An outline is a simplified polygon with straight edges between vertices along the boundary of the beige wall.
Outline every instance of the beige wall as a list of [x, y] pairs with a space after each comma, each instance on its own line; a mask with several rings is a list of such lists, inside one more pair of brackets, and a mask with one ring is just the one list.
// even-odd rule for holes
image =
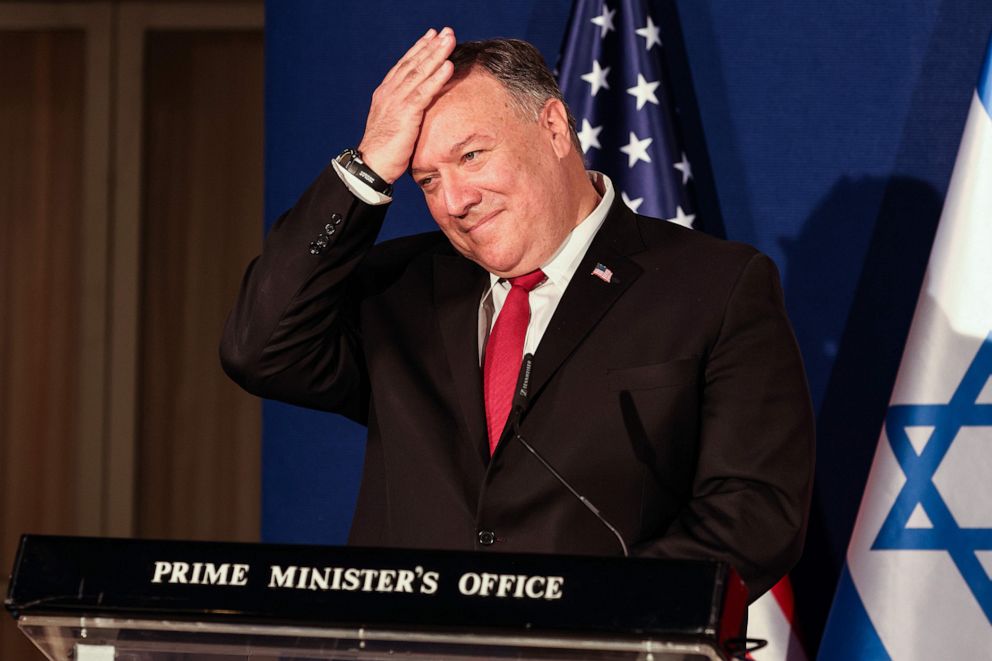
[[[260, 245], [262, 210], [263, 55], [262, 2], [127, 2], [0, 3], [0, 574], [0, 587], [4, 592], [19, 536], [24, 532], [176, 538], [256, 540], [259, 528], [260, 404], [224, 378], [215, 356], [220, 329], [246, 263]], [[40, 659], [5, 614], [1, 616], [0, 659]]]

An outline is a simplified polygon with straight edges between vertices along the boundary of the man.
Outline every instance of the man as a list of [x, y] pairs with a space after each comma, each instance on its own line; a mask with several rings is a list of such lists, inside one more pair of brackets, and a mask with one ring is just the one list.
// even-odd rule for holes
[[[618, 199], [607, 177], [585, 171], [572, 120], [537, 49], [523, 42], [504, 40], [456, 45], [452, 30], [428, 31], [394, 66], [374, 93], [360, 147], [338, 157], [272, 230], [260, 257], [250, 266], [220, 347], [225, 368], [249, 392], [346, 415], [369, 426], [364, 475], [350, 540], [358, 545], [597, 554], [619, 554], [620, 544], [505, 428], [522, 353], [535, 353], [527, 408], [519, 417], [519, 431], [616, 528], [635, 554], [658, 557], [723, 559], [737, 568], [755, 599], [789, 569], [801, 552], [812, 477], [812, 417], [801, 361], [783, 306], [777, 274], [770, 260], [749, 248], [631, 213]], [[409, 169], [441, 231], [373, 245], [388, 206], [390, 185]]]

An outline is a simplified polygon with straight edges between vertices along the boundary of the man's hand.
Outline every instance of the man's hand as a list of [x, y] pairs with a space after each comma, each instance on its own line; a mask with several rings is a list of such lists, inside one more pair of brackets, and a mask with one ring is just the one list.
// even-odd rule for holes
[[377, 174], [391, 184], [407, 170], [417, 140], [425, 111], [452, 75], [454, 65], [447, 59], [456, 45], [453, 29], [446, 27], [438, 33], [432, 28], [412, 46], [388, 73], [373, 94], [364, 136], [359, 147], [364, 162]]

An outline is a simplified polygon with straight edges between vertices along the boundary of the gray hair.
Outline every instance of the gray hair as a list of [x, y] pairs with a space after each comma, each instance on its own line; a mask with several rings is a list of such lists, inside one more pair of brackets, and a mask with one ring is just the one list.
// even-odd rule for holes
[[565, 109], [572, 141], [581, 152], [581, 147], [576, 132], [576, 122], [564, 99], [556, 80], [537, 48], [523, 40], [501, 38], [488, 40], [462, 42], [457, 45], [449, 58], [454, 65], [453, 78], [462, 77], [469, 74], [476, 67], [492, 76], [504, 86], [521, 116], [537, 121], [548, 99], [561, 101]]

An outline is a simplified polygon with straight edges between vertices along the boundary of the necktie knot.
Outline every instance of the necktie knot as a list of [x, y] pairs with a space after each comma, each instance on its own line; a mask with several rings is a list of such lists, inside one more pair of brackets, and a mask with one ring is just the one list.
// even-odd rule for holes
[[539, 269], [535, 270], [535, 271], [508, 279], [512, 287], [521, 287], [524, 291], [529, 292], [544, 280], [545, 274]]

